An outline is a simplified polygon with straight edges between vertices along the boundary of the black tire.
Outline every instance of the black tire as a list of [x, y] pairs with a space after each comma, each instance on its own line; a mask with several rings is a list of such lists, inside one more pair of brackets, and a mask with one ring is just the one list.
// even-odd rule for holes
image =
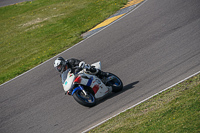
[[77, 90], [73, 95], [74, 99], [80, 104], [87, 107], [92, 107], [96, 105], [96, 100], [94, 96], [92, 96], [94, 95], [89, 92], [86, 93], [89, 95], [85, 96], [85, 94], [81, 91], [83, 90]]
[[109, 73], [109, 76], [114, 76], [115, 78], [107, 83], [109, 86], [112, 86], [112, 92], [118, 92], [122, 90], [123, 88], [123, 83], [119, 77], [111, 73]]

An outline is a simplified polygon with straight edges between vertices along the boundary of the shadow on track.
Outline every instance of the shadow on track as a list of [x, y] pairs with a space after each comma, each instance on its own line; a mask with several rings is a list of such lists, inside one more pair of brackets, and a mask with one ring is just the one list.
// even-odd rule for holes
[[121, 94], [122, 93], [126, 91], [135, 87], [135, 85], [139, 83], [139, 81], [135, 81], [135, 82], [129, 84], [123, 87], [122, 91], [115, 93], [113, 92], [100, 99], [97, 101], [97, 105], [109, 99], [111, 99], [111, 98]]

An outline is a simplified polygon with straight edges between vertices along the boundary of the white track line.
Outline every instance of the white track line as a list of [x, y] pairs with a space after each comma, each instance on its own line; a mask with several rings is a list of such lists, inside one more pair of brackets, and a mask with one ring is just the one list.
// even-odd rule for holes
[[[80, 44], [81, 43], [86, 40], [87, 39], [83, 40], [76, 44], [66, 50], [51, 58], [44, 62], [33, 68], [29, 70], [14, 78], [0, 85], [1, 86], [2, 86], [14, 80], [19, 77], [20, 77], [33, 70], [42, 65], [56, 57], [57, 57], [67, 51]], [[53, 63], [52, 66], [53, 68]]]
[[132, 106], [131, 106], [124, 110], [116, 114], [105, 120], [104, 120], [101, 122], [86, 130], [81, 133], [83, 133], [87, 132], [96, 127], [102, 124], [111, 119], [124, 112], [142, 103], [146, 101], [159, 94], [171, 88], [184, 81], [200, 73], [200, 71], [197, 72], [182, 80], [164, 89], [157, 93], [156, 93], [153, 95], [137, 103]]
[[[147, 1], [149, 0], [146, 0], [144, 1], [138, 6], [134, 9], [117, 20], [108, 25], [102, 29], [95, 33], [83, 40], [76, 44], [64, 51], [53, 57], [37, 66], [18, 76], [0, 85], [1, 86], [2, 86], [21, 76], [33, 70], [47, 62], [58, 56], [67, 51], [80, 44], [84, 41], [88, 39], [101, 31], [105, 29], [109, 26], [120, 20], [126, 16], [131, 13], [142, 5]], [[190, 76], [172, 85], [157, 93], [141, 101], [136, 104], [135, 104], [132, 106], [120, 112], [105, 120], [86, 130], [81, 133], [83, 133], [87, 132], [92, 129], [98, 126], [111, 119], [112, 118], [113, 118], [121, 113], [122, 113], [142, 103], [159, 94], [171, 88], [184, 81], [200, 73], [200, 71], [196, 72], [198, 73], [193, 74]]]
[[144, 0], [140, 5], [139, 3], [139, 6], [135, 8], [131, 11], [115, 21], [105, 27], [93, 34], [81, 41], [71, 47], [55, 56], [42, 63], [35, 67], [29, 70], [18, 76], [17, 76], [14, 78], [0, 85], [0, 87], [14, 80], [19, 77], [20, 77], [29, 72], [35, 69], [40, 66], [56, 57], [57, 57], [62, 54], [76, 46], [80, 44], [84, 41], [95, 35], [108, 27], [116, 22], [120, 20], [132, 12], [138, 8], [148, 0]]

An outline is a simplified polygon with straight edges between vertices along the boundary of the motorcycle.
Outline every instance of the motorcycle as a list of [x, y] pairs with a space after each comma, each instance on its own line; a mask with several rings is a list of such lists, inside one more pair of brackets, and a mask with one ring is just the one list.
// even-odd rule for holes
[[[84, 106], [91, 107], [95, 106], [98, 99], [102, 98], [106, 95], [112, 92], [118, 92], [122, 90], [123, 88], [123, 84], [119, 77], [111, 73], [109, 73], [109, 75], [101, 79], [95, 75], [90, 74], [84, 69], [80, 71], [76, 74], [71, 73], [71, 70], [69, 69], [64, 72], [63, 72], [61, 76], [62, 80], [62, 83], [64, 91], [70, 95], [80, 104]], [[101, 70], [101, 63], [100, 61], [90, 65], [96, 68]]]

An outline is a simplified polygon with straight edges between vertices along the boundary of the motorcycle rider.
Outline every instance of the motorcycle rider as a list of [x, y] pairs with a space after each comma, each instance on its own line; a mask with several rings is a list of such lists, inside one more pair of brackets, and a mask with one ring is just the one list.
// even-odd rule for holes
[[[89, 64], [85, 64], [85, 62], [83, 61], [81, 61], [77, 59], [72, 58], [67, 60], [66, 61], [63, 57], [59, 57], [55, 60], [54, 65], [54, 66], [58, 71], [59, 72], [63, 73], [65, 71], [69, 69], [71, 69], [71, 71], [73, 74], [77, 74], [80, 71], [85, 68], [88, 73], [98, 76], [101, 80], [104, 76], [105, 77], [109, 76], [109, 73], [107, 73], [95, 68], [94, 66], [90, 66]], [[66, 94], [71, 95], [72, 90], [70, 89], [69, 91], [65, 92], [65, 96]]]
[[66, 61], [63, 57], [58, 57], [55, 61], [54, 63], [54, 67], [59, 71], [57, 72], [61, 72], [62, 73], [68, 69], [71, 69], [71, 72], [75, 74], [85, 68], [88, 72], [97, 76], [100, 78], [102, 78], [109, 75], [109, 73], [107, 73], [95, 68], [94, 66], [90, 66], [89, 64], [85, 64], [85, 62], [83, 61], [81, 61], [77, 59], [72, 58], [67, 60]]

